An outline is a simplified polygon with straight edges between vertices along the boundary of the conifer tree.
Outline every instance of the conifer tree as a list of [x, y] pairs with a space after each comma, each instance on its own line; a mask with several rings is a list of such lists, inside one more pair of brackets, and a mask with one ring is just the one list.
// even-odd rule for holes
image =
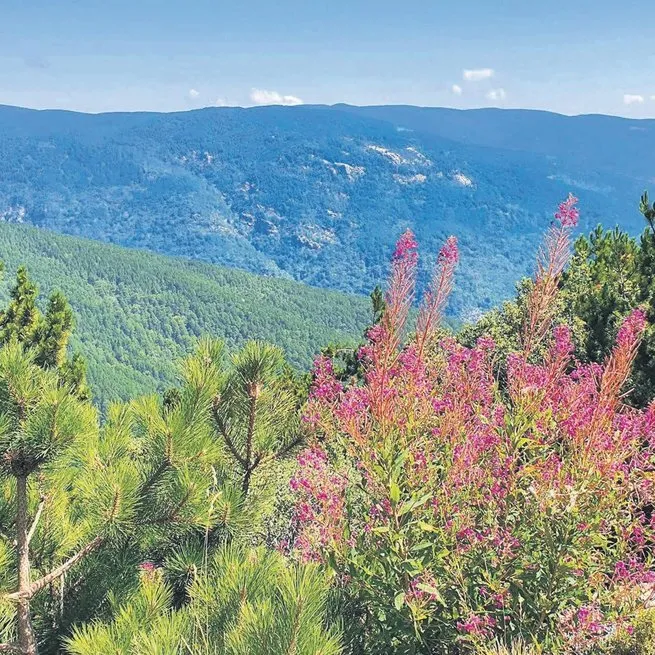
[[22, 266], [17, 270], [16, 283], [10, 292], [10, 302], [7, 308], [0, 313], [0, 343], [5, 343], [14, 338], [23, 343], [31, 343], [40, 320], [41, 316], [36, 304], [38, 293], [38, 287], [30, 280], [26, 267]]
[[77, 591], [85, 582], [75, 574], [87, 559], [119, 547], [179, 540], [185, 535], [226, 527], [238, 513], [238, 497], [228, 484], [221, 484], [220, 457], [211, 426], [211, 403], [217, 392], [218, 368], [211, 349], [207, 348], [185, 362], [179, 404], [166, 410], [155, 396], [110, 408], [106, 425], [99, 427], [96, 409], [61, 385], [57, 372], [36, 365], [34, 348], [26, 350], [14, 339], [0, 349], [0, 474], [2, 478], [0, 552], [0, 631], [5, 643], [0, 644], [0, 651], [34, 655], [43, 636], [39, 632], [57, 618], [48, 615], [45, 590], [60, 590], [65, 603], [74, 602], [75, 592], [64, 594], [65, 584]]
[[74, 323], [73, 312], [64, 295], [60, 291], [56, 291], [50, 296], [45, 315], [40, 319], [34, 332], [32, 344], [37, 350], [35, 360], [38, 365], [47, 368], [61, 368], [66, 358], [66, 351]]
[[26, 348], [35, 350], [35, 363], [43, 368], [58, 369], [61, 383], [73, 391], [81, 398], [90, 398], [90, 392], [86, 378], [86, 365], [80, 354], [74, 354], [72, 358], [67, 357], [68, 344], [74, 325], [73, 311], [64, 295], [58, 291], [54, 291], [49, 298], [44, 316], [37, 306], [38, 286], [30, 279], [26, 268], [22, 266], [17, 271], [16, 282], [10, 293], [11, 300], [7, 308], [0, 313], [0, 344], [4, 344], [14, 338]]
[[248, 494], [253, 476], [258, 469], [288, 454], [302, 439], [293, 380], [289, 378], [283, 353], [278, 347], [261, 342], [251, 341], [232, 357], [229, 365], [221, 378], [220, 388], [213, 402], [213, 414], [216, 431], [239, 470], [241, 490], [244, 496]]

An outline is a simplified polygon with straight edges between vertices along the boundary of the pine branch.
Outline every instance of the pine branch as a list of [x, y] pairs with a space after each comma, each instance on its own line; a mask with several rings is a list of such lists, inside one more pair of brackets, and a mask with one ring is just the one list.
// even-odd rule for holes
[[164, 458], [157, 468], [150, 477], [146, 480], [141, 489], [141, 496], [144, 497], [151, 489], [156, 483], [169, 466], [170, 462], [168, 458]]
[[246, 459], [247, 465], [249, 468], [251, 464], [252, 448], [252, 444], [254, 435], [256, 416], [257, 398], [257, 394], [253, 389], [250, 393], [249, 419], [246, 442]]
[[232, 441], [223, 423], [220, 418], [217, 399], [215, 399], [213, 404], [212, 411], [215, 423], [229, 450], [232, 455], [243, 469], [247, 469], [248, 465], [245, 459], [241, 455]]
[[246, 440], [245, 474], [242, 481], [242, 490], [244, 497], [247, 495], [249, 488], [252, 474], [258, 463], [259, 462], [252, 462], [252, 450], [255, 427], [257, 400], [258, 394], [256, 390], [256, 385], [249, 392], [250, 397], [249, 418]]
[[246, 459], [241, 456], [225, 429], [221, 426], [220, 431], [231, 453], [243, 469], [247, 469], [248, 465]]
[[37, 526], [44, 508], [46, 499], [43, 496], [41, 499], [36, 513], [31, 526], [27, 535], [27, 544], [29, 545], [36, 531]]
[[98, 536], [90, 542], [74, 555], [61, 565], [49, 573], [31, 583], [27, 591], [23, 592], [16, 592], [6, 595], [4, 599], [11, 600], [19, 600], [22, 598], [31, 598], [37, 593], [60, 577], [68, 571], [77, 563], [100, 546], [105, 541], [104, 537]]
[[15, 653], [21, 655], [22, 651], [18, 645], [19, 644], [5, 643], [0, 643], [0, 653]]
[[294, 448], [302, 443], [303, 437], [302, 433], [300, 433], [284, 446], [274, 455], [274, 459], [279, 459], [283, 457], [287, 454]]
[[180, 512], [188, 502], [192, 494], [192, 489], [188, 489], [182, 498], [175, 507], [168, 512], [165, 516], [152, 519], [144, 522], [143, 525], [156, 525], [170, 523], [177, 520]]

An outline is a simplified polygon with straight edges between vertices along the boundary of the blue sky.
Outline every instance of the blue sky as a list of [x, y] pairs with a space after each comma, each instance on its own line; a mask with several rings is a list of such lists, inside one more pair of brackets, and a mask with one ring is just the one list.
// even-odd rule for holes
[[387, 0], [231, 0], [0, 0], [0, 104], [97, 112], [116, 110], [179, 110], [218, 104], [247, 105], [281, 102], [377, 104], [396, 103], [461, 107], [495, 106], [540, 108], [566, 113], [606, 113], [637, 117], [655, 117], [655, 39], [649, 25], [653, 12], [650, 0], [448, 0], [402, 2]]

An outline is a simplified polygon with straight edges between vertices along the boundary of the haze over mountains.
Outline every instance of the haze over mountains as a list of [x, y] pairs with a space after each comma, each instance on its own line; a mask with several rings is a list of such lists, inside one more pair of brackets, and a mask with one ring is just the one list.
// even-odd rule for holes
[[414, 229], [421, 244], [424, 282], [442, 240], [451, 233], [459, 237], [463, 261], [451, 310], [463, 317], [494, 304], [511, 293], [515, 280], [531, 271], [535, 248], [557, 202], [571, 190], [580, 197], [582, 232], [600, 222], [638, 232], [643, 224], [636, 207], [640, 193], [655, 182], [655, 120], [635, 120], [595, 115], [570, 117], [528, 110], [458, 110], [396, 106], [365, 107], [337, 106], [214, 108], [171, 114], [144, 113], [88, 114], [0, 107], [0, 220], [11, 223], [27, 223], [68, 234], [202, 260], [348, 292], [365, 293], [384, 278], [395, 238], [407, 227]]

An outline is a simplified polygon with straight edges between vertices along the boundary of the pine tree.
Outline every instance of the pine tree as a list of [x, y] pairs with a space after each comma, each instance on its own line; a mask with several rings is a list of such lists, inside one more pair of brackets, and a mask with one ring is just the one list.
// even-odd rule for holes
[[46, 368], [58, 368], [64, 365], [68, 343], [74, 326], [73, 312], [64, 295], [56, 290], [49, 298], [45, 316], [39, 320], [33, 336], [31, 345], [36, 349], [35, 361], [40, 366]]
[[[214, 438], [211, 419], [212, 401], [216, 394], [219, 369], [209, 350], [184, 362], [179, 404], [166, 410], [155, 396], [110, 408], [106, 424], [100, 428], [96, 409], [61, 385], [57, 372], [36, 365], [34, 348], [26, 350], [14, 338], [0, 350], [0, 457], [3, 492], [0, 498], [0, 629], [5, 642], [0, 651], [34, 655], [39, 641], [57, 619], [46, 601], [48, 589], [73, 604], [85, 578], [76, 573], [105, 552], [112, 556], [122, 548], [176, 541], [191, 533], [202, 534], [223, 526], [229, 531], [231, 522], [238, 519], [239, 496], [220, 471], [221, 455]], [[77, 591], [64, 594], [64, 584]]]
[[31, 343], [38, 325], [41, 319], [41, 315], [36, 305], [36, 301], [38, 294], [38, 287], [30, 280], [26, 267], [22, 266], [17, 270], [16, 283], [10, 292], [10, 302], [7, 308], [0, 313], [0, 343], [6, 343], [14, 338], [23, 343]]
[[250, 341], [232, 357], [229, 365], [221, 378], [220, 387], [213, 404], [213, 414], [215, 427], [240, 473], [240, 484], [244, 497], [248, 494], [253, 476], [257, 470], [283, 457], [300, 444], [302, 438], [294, 382], [289, 376], [283, 353], [279, 348], [262, 342]]
[[328, 581], [316, 565], [287, 565], [281, 555], [260, 548], [250, 549], [232, 544], [220, 547], [209, 562], [194, 578], [189, 586], [189, 602], [181, 608], [172, 610], [173, 592], [164, 577], [165, 571], [148, 566], [143, 569], [140, 588], [128, 599], [114, 602], [113, 609], [114, 620], [109, 623], [93, 623], [74, 629], [72, 637], [66, 641], [69, 655], [95, 655], [102, 653], [191, 653], [197, 655], [337, 655], [342, 652], [338, 633], [325, 627], [326, 611], [328, 603]]
[[86, 378], [86, 365], [80, 354], [74, 354], [72, 358], [67, 357], [68, 344], [74, 325], [73, 311], [64, 295], [58, 291], [54, 291], [49, 298], [44, 316], [36, 305], [38, 298], [38, 286], [30, 279], [26, 267], [20, 267], [17, 272], [16, 282], [10, 293], [11, 300], [7, 308], [0, 313], [0, 344], [4, 344], [15, 338], [26, 349], [35, 349], [35, 363], [43, 368], [58, 369], [61, 383], [83, 399], [91, 397]]

